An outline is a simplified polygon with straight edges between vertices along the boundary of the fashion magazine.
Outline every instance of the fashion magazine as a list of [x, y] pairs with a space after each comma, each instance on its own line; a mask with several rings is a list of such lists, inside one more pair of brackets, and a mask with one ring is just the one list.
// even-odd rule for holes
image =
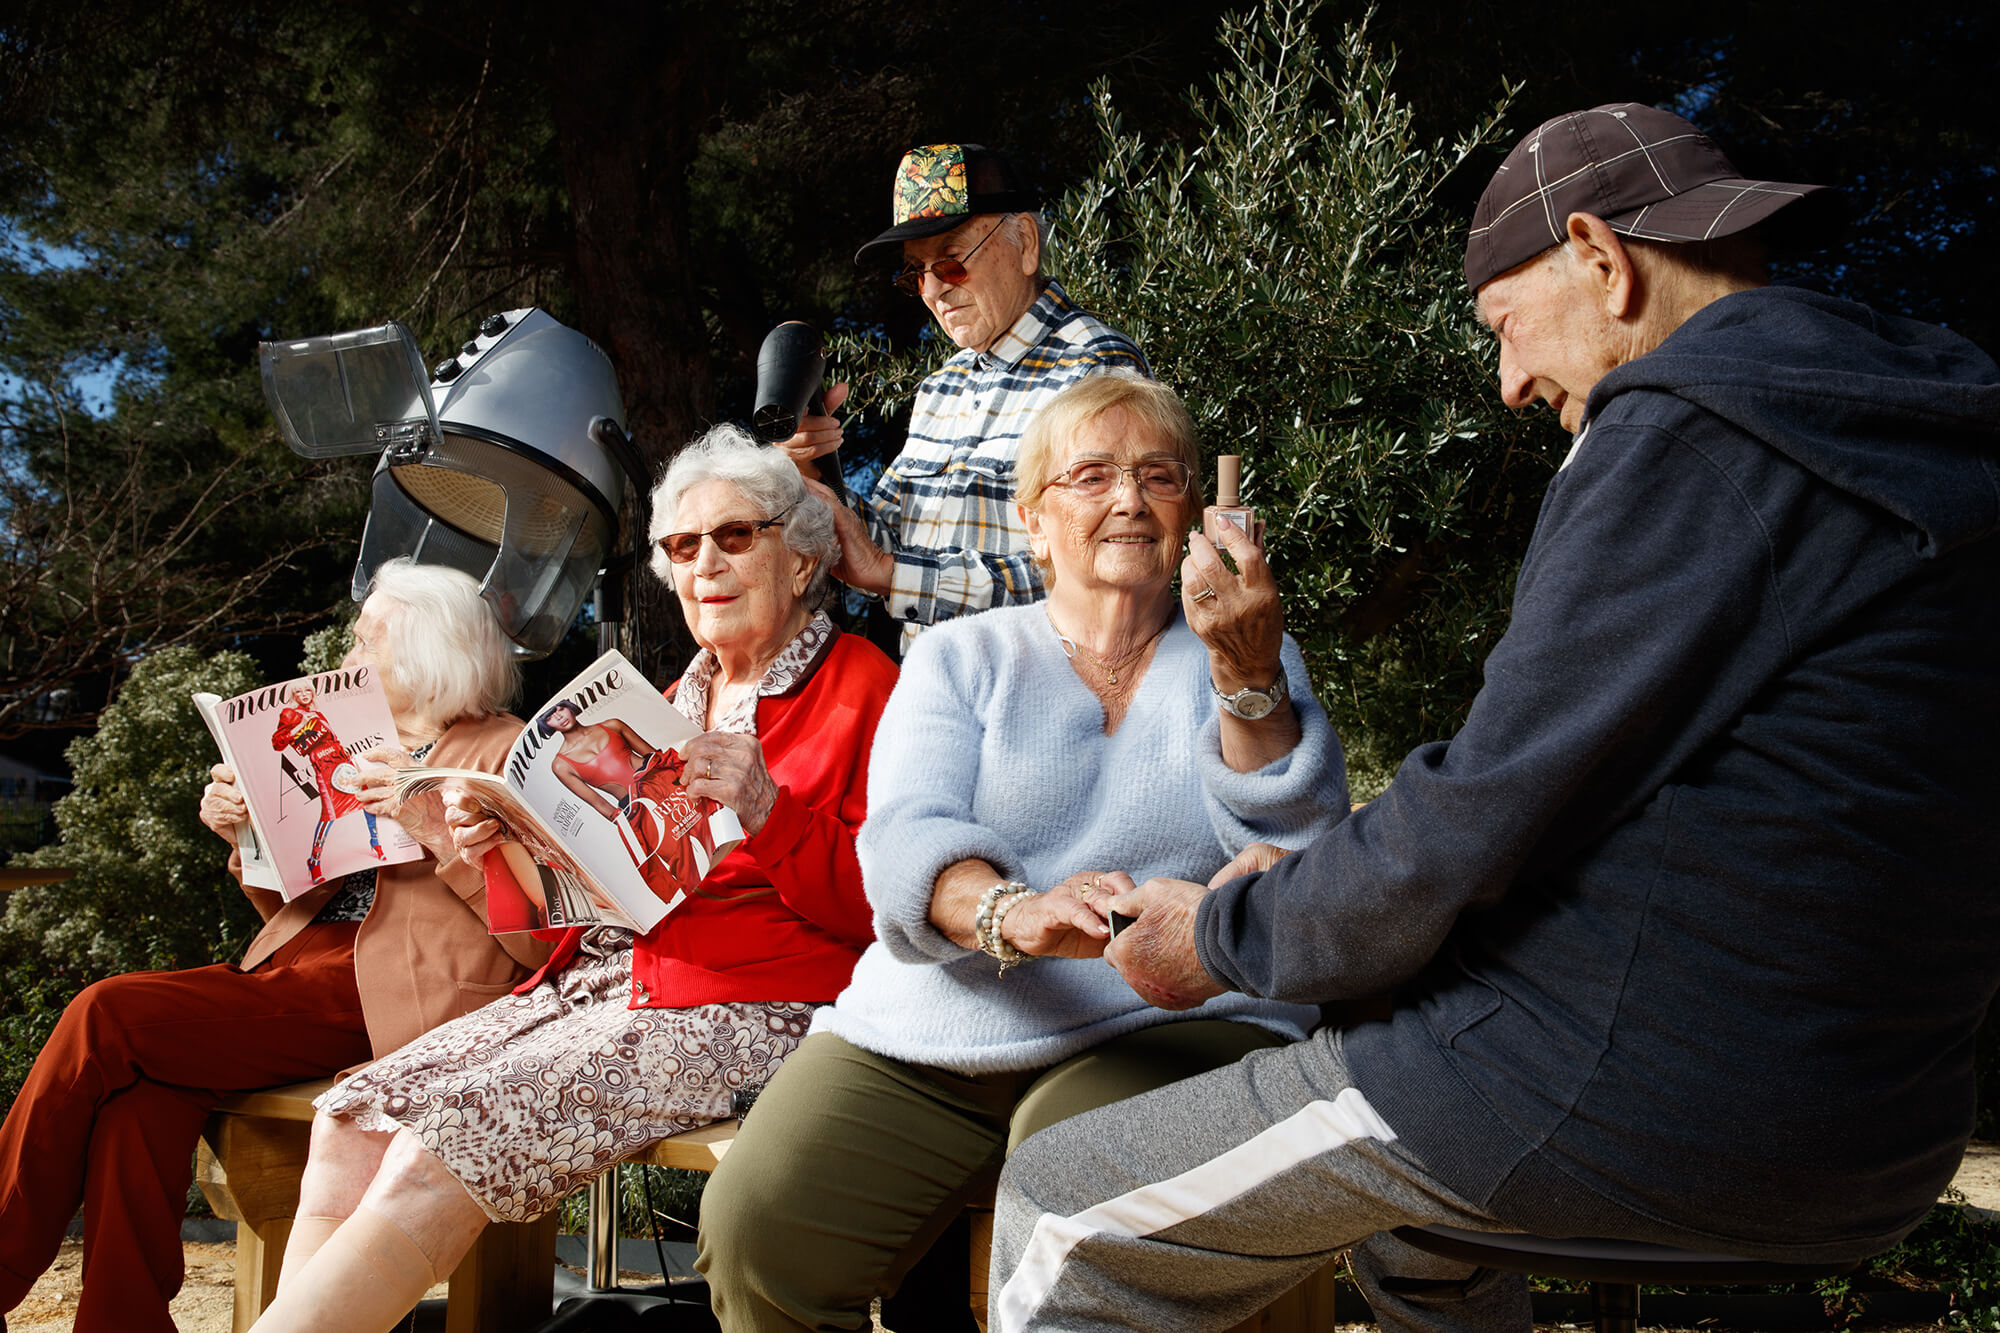
[[288, 900], [356, 871], [422, 859], [425, 849], [393, 820], [366, 812], [356, 794], [363, 752], [400, 741], [376, 669], [364, 665], [309, 675], [225, 699], [210, 693], [194, 692], [193, 701], [235, 776], [250, 817], [237, 833], [246, 886], [277, 890]]
[[486, 857], [488, 916], [494, 933], [608, 923], [645, 933], [663, 919], [744, 836], [734, 813], [710, 800], [689, 795], [682, 784], [682, 747], [701, 731], [673, 707], [620, 653], [607, 652], [543, 706], [515, 740], [501, 774], [423, 766], [402, 770], [397, 785], [407, 796], [456, 781], [505, 827], [506, 845]]

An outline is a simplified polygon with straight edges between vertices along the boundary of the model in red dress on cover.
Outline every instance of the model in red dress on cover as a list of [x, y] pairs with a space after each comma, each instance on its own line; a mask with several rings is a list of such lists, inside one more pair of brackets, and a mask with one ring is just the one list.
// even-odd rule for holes
[[351, 767], [350, 759], [324, 714], [315, 708], [316, 692], [308, 685], [298, 685], [291, 691], [290, 704], [282, 710], [271, 740], [273, 750], [289, 748], [311, 762], [321, 806], [307, 865], [313, 883], [322, 881], [320, 863], [325, 839], [334, 819], [358, 811], [365, 815], [371, 847], [379, 860], [384, 858], [374, 814], [364, 808], [357, 795], [341, 786], [341, 767]]
[[561, 700], [546, 710], [538, 723], [543, 734], [563, 737], [550, 771], [595, 812], [618, 827], [633, 861], [647, 882], [664, 900], [672, 901], [681, 887], [702, 877], [683, 865], [686, 835], [703, 843], [706, 863], [713, 864], [715, 847], [700, 808], [687, 794], [681, 781], [685, 763], [674, 750], [655, 748], [622, 719], [611, 717], [587, 724], [579, 721], [580, 708], [570, 700]]

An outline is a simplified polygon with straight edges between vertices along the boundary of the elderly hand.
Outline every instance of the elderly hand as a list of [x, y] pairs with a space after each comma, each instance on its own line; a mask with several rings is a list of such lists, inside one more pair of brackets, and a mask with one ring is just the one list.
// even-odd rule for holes
[[1197, 906], [1208, 890], [1190, 882], [1155, 878], [1109, 901], [1109, 909], [1137, 920], [1122, 928], [1103, 954], [1139, 996], [1155, 1007], [1171, 1010], [1190, 1009], [1228, 989], [1214, 980], [1200, 964], [1195, 950], [1194, 933]]
[[1198, 532], [1189, 534], [1187, 555], [1180, 567], [1183, 609], [1189, 626], [1210, 651], [1212, 677], [1216, 686], [1227, 694], [1248, 687], [1264, 689], [1280, 674], [1284, 614], [1278, 588], [1262, 550], [1231, 523], [1221, 525], [1222, 547], [1236, 563], [1237, 573], [1231, 573], [1210, 539]]
[[485, 854], [497, 849], [505, 842], [503, 825], [489, 814], [467, 788], [456, 782], [445, 784], [439, 793], [444, 822], [452, 846], [460, 860], [475, 869], [482, 869]]
[[398, 770], [417, 766], [420, 761], [400, 746], [384, 745], [372, 748], [356, 756], [365, 766], [359, 768], [359, 789], [356, 794], [364, 809], [378, 817], [392, 818], [441, 860], [449, 850], [449, 832], [445, 825], [443, 804], [437, 791], [423, 793], [406, 802], [398, 797], [396, 781]]
[[708, 732], [688, 742], [681, 750], [684, 765], [681, 780], [689, 794], [711, 799], [735, 812], [747, 836], [753, 836], [764, 827], [780, 791], [765, 765], [760, 743], [752, 736], [723, 732]]
[[1210, 878], [1207, 887], [1213, 889], [1237, 877], [1267, 870], [1289, 853], [1289, 849], [1262, 842], [1252, 842]]
[[247, 819], [247, 806], [240, 793], [233, 770], [227, 765], [219, 763], [211, 767], [211, 782], [204, 787], [198, 810], [200, 820], [233, 848], [238, 845], [238, 826]]
[[858, 590], [878, 596], [886, 596], [890, 588], [895, 562], [891, 554], [875, 544], [860, 516], [828, 487], [816, 481], [807, 481], [808, 488], [829, 506], [833, 514], [841, 553], [840, 561], [831, 572], [840, 581]]
[[1009, 907], [1001, 922], [1001, 938], [1020, 951], [1029, 955], [1087, 958], [1102, 956], [1110, 936], [1102, 904], [1132, 886], [1132, 880], [1122, 872], [1079, 872], [1046, 892], [1018, 899]]
[[813, 461], [838, 448], [844, 437], [842, 423], [831, 414], [849, 397], [849, 384], [836, 383], [824, 393], [823, 414], [801, 416], [796, 434], [774, 446], [789, 456], [807, 480], [816, 480], [820, 474]]

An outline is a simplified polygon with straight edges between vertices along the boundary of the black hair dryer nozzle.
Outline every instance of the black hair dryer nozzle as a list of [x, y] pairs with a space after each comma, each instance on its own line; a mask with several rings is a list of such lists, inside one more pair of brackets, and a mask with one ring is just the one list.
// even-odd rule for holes
[[[753, 429], [760, 440], [772, 444], [796, 434], [801, 416], [823, 414], [820, 387], [826, 363], [819, 334], [810, 325], [797, 320], [781, 323], [766, 336], [758, 355]], [[815, 460], [820, 479], [842, 499], [846, 498], [837, 452], [830, 452]]]

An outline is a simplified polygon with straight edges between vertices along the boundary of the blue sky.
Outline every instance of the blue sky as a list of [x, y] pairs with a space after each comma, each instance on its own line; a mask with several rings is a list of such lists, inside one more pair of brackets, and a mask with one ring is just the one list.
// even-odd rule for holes
[[[65, 247], [50, 247], [20, 235], [11, 218], [0, 217], [0, 256], [31, 271], [80, 267], [88, 258], [83, 252]], [[123, 359], [119, 358], [106, 365], [93, 365], [81, 368], [67, 379], [76, 400], [86, 412], [101, 419], [111, 414], [113, 388], [124, 367]], [[21, 395], [29, 387], [15, 376], [0, 370], [0, 399], [11, 399]]]

